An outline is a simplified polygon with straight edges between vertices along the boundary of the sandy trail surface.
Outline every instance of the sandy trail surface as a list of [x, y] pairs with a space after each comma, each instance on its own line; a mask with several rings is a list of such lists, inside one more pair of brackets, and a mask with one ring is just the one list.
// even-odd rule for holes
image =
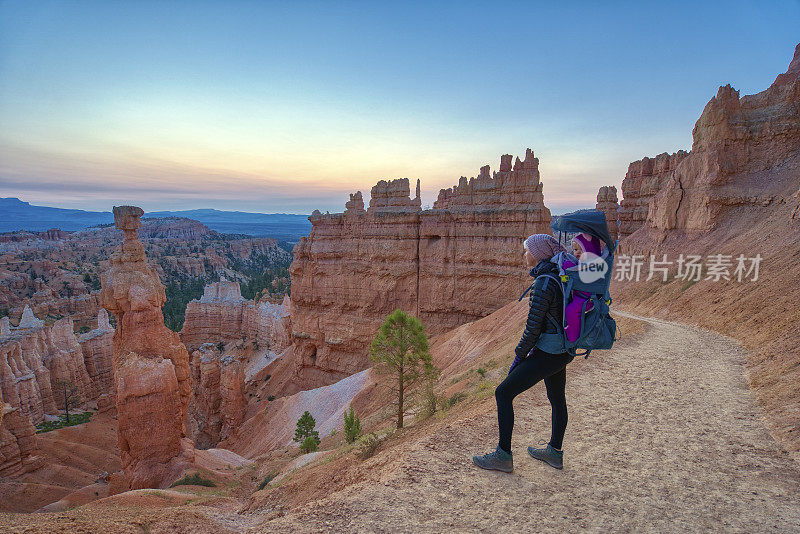
[[[646, 321], [644, 332], [616, 345], [613, 350], [595, 353], [589, 360], [575, 359], [568, 368], [567, 397], [570, 417], [565, 440], [565, 470], [558, 471], [529, 457], [525, 448], [549, 437], [550, 409], [541, 383], [515, 399], [514, 472], [510, 474], [481, 470], [472, 464], [471, 456], [492, 450], [498, 440], [493, 397], [453, 419], [433, 433], [403, 444], [376, 480], [368, 480], [268, 522], [250, 526], [249, 532], [304, 532], [327, 531], [383, 532], [472, 532], [569, 531], [659, 531], [800, 532], [800, 472], [794, 461], [771, 438], [746, 383], [744, 365], [745, 351], [736, 341], [702, 329], [615, 312]], [[569, 370], [578, 366], [584, 367], [579, 374]]]

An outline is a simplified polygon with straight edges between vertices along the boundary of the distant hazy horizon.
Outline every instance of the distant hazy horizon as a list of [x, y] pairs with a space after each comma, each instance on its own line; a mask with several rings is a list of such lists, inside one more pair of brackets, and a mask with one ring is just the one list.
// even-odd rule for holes
[[341, 212], [349, 193], [361, 190], [367, 202], [370, 188], [380, 179], [421, 179], [422, 205], [432, 205], [440, 189], [454, 186], [461, 176], [473, 177], [485, 163], [497, 170], [501, 154], [523, 155], [528, 146], [539, 156], [545, 203], [556, 214], [592, 205], [601, 185], [620, 185], [630, 161], [691, 147], [691, 128], [719, 86], [730, 83], [744, 95], [763, 91], [787, 66], [799, 38], [800, 2], [639, 3], [573, 4], [567, 7], [517, 2], [487, 5], [467, 2], [419, 3], [385, 6], [368, 3], [168, 2], [33, 2], [5, 0], [0, 7], [0, 197], [17, 197], [36, 205], [106, 211], [113, 205], [134, 204], [151, 211], [210, 208], [257, 213]]
[[[309, 216], [311, 212], [306, 213], [284, 212], [265, 212], [238, 210], [226, 210], [207, 206], [205, 207], [178, 209], [145, 210], [143, 217], [154, 216], [158, 217], [160, 212], [186, 212], [208, 210], [214, 210], [227, 213], [239, 213], [249, 215], [288, 215]], [[0, 200], [11, 198], [16, 198], [22, 202], [26, 202], [36, 207], [58, 208], [65, 209], [80, 209], [86, 211], [111, 213], [113, 206], [103, 209], [70, 208], [63, 205], [38, 203], [29, 201], [23, 198], [13, 197], [0, 197]], [[552, 215], [562, 215], [571, 211], [582, 209], [593, 209], [596, 202], [590, 202], [592, 204], [568, 206], [562, 209], [558, 208], [554, 209], [547, 206], [550, 210]], [[328, 211], [331, 213], [340, 213], [344, 211], [344, 203], [341, 207], [330, 210], [322, 210], [316, 209], [322, 212]], [[369, 203], [369, 192], [364, 196], [365, 208]], [[423, 204], [422, 209], [428, 209], [432, 206], [432, 202], [430, 206]], [[122, 205], [118, 203], [115, 205]]]

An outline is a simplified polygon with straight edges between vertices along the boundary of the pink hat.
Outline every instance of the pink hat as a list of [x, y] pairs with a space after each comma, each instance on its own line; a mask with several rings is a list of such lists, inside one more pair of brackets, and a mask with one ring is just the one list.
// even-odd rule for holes
[[595, 237], [585, 233], [578, 233], [572, 240], [572, 242], [577, 244], [584, 253], [591, 253], [598, 256], [600, 255], [602, 247], [600, 241]]
[[524, 246], [534, 259], [540, 260], [553, 258], [556, 254], [565, 250], [563, 246], [552, 236], [548, 234], [533, 234], [524, 241]]

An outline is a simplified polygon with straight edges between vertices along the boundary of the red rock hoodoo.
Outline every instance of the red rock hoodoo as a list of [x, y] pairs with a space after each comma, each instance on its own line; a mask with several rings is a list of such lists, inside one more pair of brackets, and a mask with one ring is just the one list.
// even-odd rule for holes
[[596, 209], [605, 212], [607, 225], [612, 239], [617, 239], [619, 234], [618, 229], [619, 218], [618, 215], [619, 206], [617, 194], [617, 190], [615, 186], [603, 186], [598, 190]]
[[190, 421], [192, 425], [192, 435], [198, 449], [205, 449], [211, 447], [230, 436], [243, 420], [247, 407], [247, 400], [245, 394], [245, 375], [243, 362], [235, 355], [220, 353], [213, 343], [206, 343], [193, 353], [191, 363], [193, 379], [195, 385], [193, 399], [190, 408]]
[[139, 207], [122, 206], [113, 208], [116, 227], [124, 231], [124, 240], [120, 248], [111, 255], [109, 269], [102, 274], [100, 299], [103, 306], [116, 316], [117, 326], [113, 339], [113, 369], [118, 420], [118, 444], [122, 466], [130, 488], [160, 487], [172, 481], [193, 459], [193, 445], [186, 435], [184, 423], [192, 390], [188, 353], [177, 333], [166, 328], [161, 309], [165, 301], [165, 288], [158, 276], [147, 263], [143, 247], [137, 234], [143, 212]]

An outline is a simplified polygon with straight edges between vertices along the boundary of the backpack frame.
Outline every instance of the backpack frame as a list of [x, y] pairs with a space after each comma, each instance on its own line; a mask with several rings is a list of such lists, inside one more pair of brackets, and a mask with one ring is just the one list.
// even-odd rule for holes
[[[613, 269], [614, 254], [619, 241], [610, 239], [604, 212], [596, 210], [580, 210], [559, 217], [551, 222], [551, 226], [554, 231], [573, 233], [582, 232], [593, 236], [600, 240], [604, 245], [600, 258], [606, 263], [603, 278], [590, 282], [584, 282], [580, 277], [581, 264], [571, 254], [560, 252], [550, 260], [558, 266], [559, 276], [544, 274], [538, 276], [546, 278], [544, 287], [552, 280], [562, 291], [562, 319], [561, 324], [548, 312], [545, 317], [556, 327], [556, 333], [541, 333], [536, 345], [539, 349], [552, 354], [568, 353], [574, 356], [583, 356], [587, 358], [592, 350], [610, 349], [616, 339], [616, 324], [610, 313], [611, 300], [609, 290]], [[590, 295], [583, 304], [580, 315], [581, 320], [579, 337], [571, 343], [567, 338], [564, 326], [566, 322], [566, 307], [573, 290], [586, 292]], [[576, 265], [564, 268], [564, 262], [568, 259], [575, 260]], [[589, 302], [593, 303], [591, 309], [586, 312]]]

